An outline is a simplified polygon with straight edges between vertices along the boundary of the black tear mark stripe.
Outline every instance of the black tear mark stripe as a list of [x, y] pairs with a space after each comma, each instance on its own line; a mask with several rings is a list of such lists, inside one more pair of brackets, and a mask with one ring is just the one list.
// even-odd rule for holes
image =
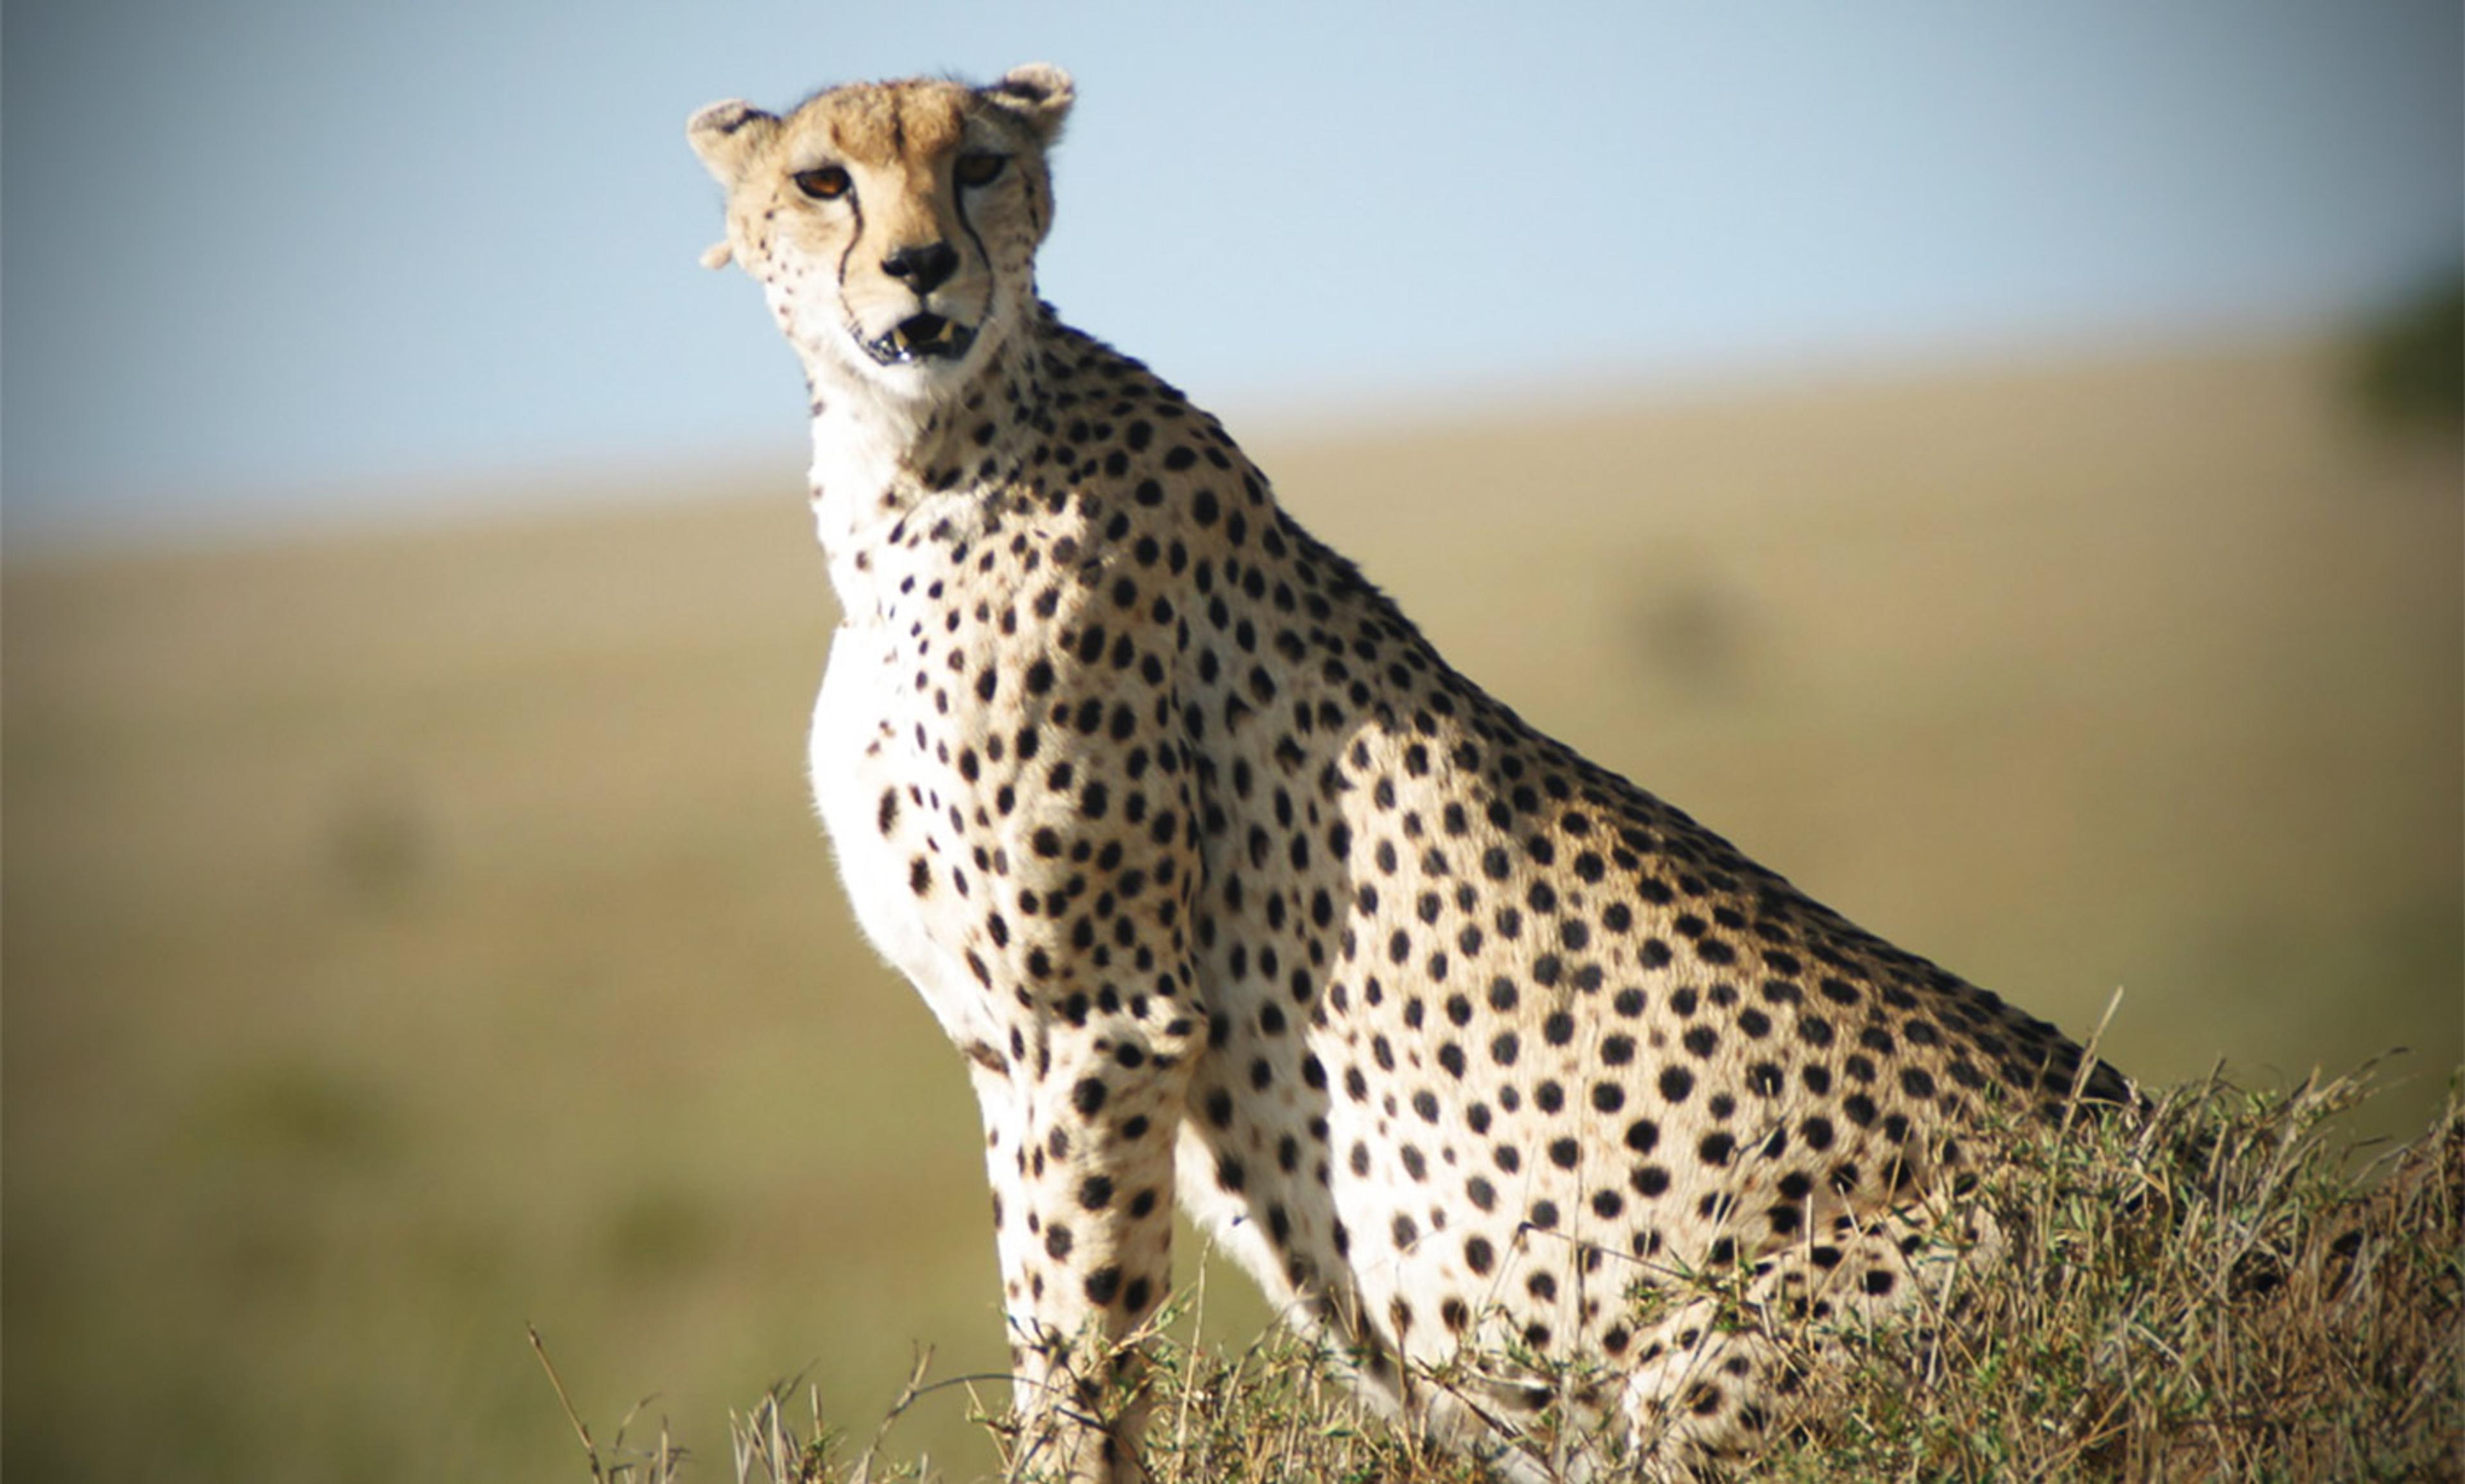
[[844, 196], [855, 215], [855, 230], [838, 262], [836, 274], [838, 285], [842, 291], [841, 304], [844, 309], [844, 292], [847, 283], [848, 264], [863, 238], [865, 227], [864, 218], [859, 193], [852, 188]]
[[960, 226], [974, 248], [978, 260], [984, 267], [988, 276], [994, 273], [993, 261], [967, 211], [966, 193], [963, 190], [953, 191], [953, 209]]

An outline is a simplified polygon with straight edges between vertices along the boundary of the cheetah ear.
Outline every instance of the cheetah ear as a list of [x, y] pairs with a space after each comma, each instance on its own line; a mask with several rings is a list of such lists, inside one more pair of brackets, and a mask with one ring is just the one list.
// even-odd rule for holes
[[727, 100], [698, 110], [687, 122], [687, 136], [692, 148], [722, 185], [732, 188], [744, 176], [752, 156], [777, 133], [781, 122], [775, 116], [754, 108], [740, 100]]
[[1075, 86], [1067, 71], [1049, 63], [1031, 63], [1013, 69], [997, 81], [980, 90], [980, 97], [1021, 119], [1047, 146], [1056, 139], [1075, 100]]

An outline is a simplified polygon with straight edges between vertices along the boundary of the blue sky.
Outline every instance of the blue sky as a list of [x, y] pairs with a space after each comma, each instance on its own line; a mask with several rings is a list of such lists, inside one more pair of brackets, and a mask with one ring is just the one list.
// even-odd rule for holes
[[1143, 356], [1210, 406], [1328, 411], [1610, 379], [1679, 380], [2060, 344], [2317, 326], [2385, 301], [2465, 249], [2465, 24], [2454, 1], [1921, 4], [1341, 5], [630, 3], [13, 0], [0, 25], [0, 516], [11, 540], [146, 538], [418, 506], [431, 490], [566, 472], [622, 481], [794, 459], [802, 388], [747, 280], [693, 266], [719, 230], [717, 195], [681, 142], [683, 117], [720, 96], [783, 106], [833, 79], [945, 70], [988, 77], [1029, 58], [1070, 66], [1081, 97], [1058, 166], [1060, 213], [1042, 285], [1072, 320]]

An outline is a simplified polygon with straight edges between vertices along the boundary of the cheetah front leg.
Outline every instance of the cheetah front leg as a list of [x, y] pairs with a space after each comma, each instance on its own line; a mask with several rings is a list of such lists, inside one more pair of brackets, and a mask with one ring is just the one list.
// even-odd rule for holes
[[1169, 1014], [1152, 1027], [1127, 1021], [1039, 1024], [1022, 1035], [1026, 1051], [1000, 1068], [979, 1063], [976, 1072], [1010, 1343], [1017, 1457], [1024, 1476], [1097, 1481], [1138, 1480], [1137, 1446], [1147, 1406], [1138, 1338], [1169, 1286], [1174, 1139], [1188, 1080], [1188, 1026], [1181, 1015]]
[[[1013, 1411], [1021, 1475], [1116, 1484], [1142, 1477], [1136, 1452], [1147, 1400], [1137, 1340], [1170, 1284], [1175, 1148], [1197, 1056], [1207, 1048], [1208, 1012], [1187, 938], [1198, 875], [1187, 775], [1177, 757], [1139, 746], [1133, 723], [1141, 712], [1164, 726], [1177, 714], [1165, 691], [1144, 697], [1112, 676], [1071, 672], [1049, 683], [1040, 664], [1021, 664], [1029, 693], [1052, 696], [1042, 716], [1070, 721], [1071, 752], [1055, 761], [1020, 743], [1012, 753], [1015, 786], [994, 789], [993, 897], [966, 949], [970, 977], [987, 992], [965, 1012], [990, 1034], [966, 1048], [983, 1118], [1013, 1370]], [[1088, 740], [1100, 717], [1117, 747]]]

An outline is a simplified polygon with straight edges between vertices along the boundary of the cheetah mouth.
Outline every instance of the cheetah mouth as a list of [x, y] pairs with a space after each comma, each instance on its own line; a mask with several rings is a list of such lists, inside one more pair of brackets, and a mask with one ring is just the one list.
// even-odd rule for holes
[[973, 328], [926, 311], [904, 320], [880, 336], [861, 343], [866, 353], [882, 365], [911, 365], [937, 360], [956, 361], [966, 355], [977, 334]]

